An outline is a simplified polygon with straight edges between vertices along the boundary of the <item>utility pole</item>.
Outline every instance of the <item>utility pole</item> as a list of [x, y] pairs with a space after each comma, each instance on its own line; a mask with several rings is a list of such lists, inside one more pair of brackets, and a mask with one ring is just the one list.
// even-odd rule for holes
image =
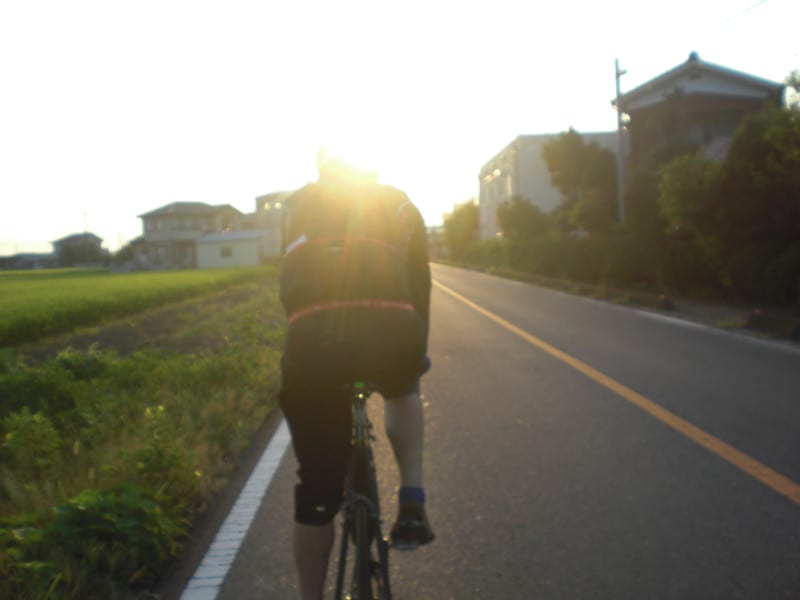
[[628, 71], [619, 69], [619, 59], [615, 59], [616, 97], [617, 120], [618, 136], [618, 158], [617, 162], [618, 168], [618, 214], [619, 222], [623, 223], [625, 219], [624, 194], [626, 175], [625, 163], [626, 163], [624, 122], [623, 115], [623, 110], [621, 105], [620, 78]]

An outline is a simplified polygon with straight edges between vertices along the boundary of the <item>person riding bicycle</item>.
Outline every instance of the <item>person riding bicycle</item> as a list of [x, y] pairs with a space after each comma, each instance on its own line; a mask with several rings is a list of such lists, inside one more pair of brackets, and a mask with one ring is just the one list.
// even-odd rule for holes
[[385, 400], [385, 428], [399, 468], [401, 485], [398, 495], [399, 513], [389, 535], [395, 548], [412, 549], [435, 539], [426, 515], [422, 471], [424, 421], [419, 389], [420, 376], [428, 370], [427, 345], [431, 283], [424, 220], [404, 192], [378, 183], [375, 175], [358, 170], [322, 150], [317, 157], [318, 180], [299, 189], [286, 202], [280, 294], [289, 325], [281, 363], [282, 383], [278, 401], [288, 423], [299, 468], [295, 496], [294, 555], [303, 598], [321, 598], [334, 535], [333, 520], [341, 505], [351, 434], [351, 409], [345, 387], [357, 380], [376, 384]]

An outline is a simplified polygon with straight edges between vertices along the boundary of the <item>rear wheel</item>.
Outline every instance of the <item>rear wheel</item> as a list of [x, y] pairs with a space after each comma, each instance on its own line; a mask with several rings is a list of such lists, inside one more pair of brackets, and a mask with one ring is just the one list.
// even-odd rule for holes
[[373, 600], [371, 584], [369, 517], [367, 506], [359, 501], [354, 507], [355, 550], [354, 580], [355, 588], [351, 595], [354, 599], [363, 600]]
[[391, 600], [391, 592], [389, 583], [388, 562], [388, 544], [385, 539], [376, 538], [376, 544], [378, 548], [379, 563], [375, 565], [374, 574], [376, 580], [378, 591], [378, 596], [379, 600]]

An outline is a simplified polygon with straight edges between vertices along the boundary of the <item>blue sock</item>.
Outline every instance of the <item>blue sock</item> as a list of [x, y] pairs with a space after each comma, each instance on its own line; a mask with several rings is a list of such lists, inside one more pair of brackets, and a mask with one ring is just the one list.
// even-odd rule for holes
[[409, 502], [413, 502], [417, 504], [424, 505], [425, 503], [425, 493], [424, 488], [407, 486], [402, 486], [398, 493], [398, 499], [400, 506]]

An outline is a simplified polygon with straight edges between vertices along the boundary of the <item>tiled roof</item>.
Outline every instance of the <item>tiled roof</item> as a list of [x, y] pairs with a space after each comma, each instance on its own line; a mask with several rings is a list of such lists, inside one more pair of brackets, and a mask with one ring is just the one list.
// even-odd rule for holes
[[102, 238], [92, 233], [84, 232], [85, 233], [73, 234], [52, 242], [54, 244], [59, 244], [72, 242], [87, 241], [102, 241]]
[[204, 215], [213, 214], [223, 209], [231, 209], [241, 214], [239, 210], [229, 204], [219, 205], [211, 205], [201, 202], [174, 202], [149, 212], [139, 215], [139, 218], [160, 215]]
[[[777, 92], [783, 88], [783, 84], [748, 74], [732, 69], [701, 60], [696, 52], [692, 52], [688, 60], [652, 79], [621, 95], [621, 99], [624, 103], [633, 99], [638, 96], [662, 85], [694, 69], [699, 69], [706, 72], [719, 74], [727, 78], [745, 82]], [[612, 100], [612, 105], [616, 105], [616, 100]]]

